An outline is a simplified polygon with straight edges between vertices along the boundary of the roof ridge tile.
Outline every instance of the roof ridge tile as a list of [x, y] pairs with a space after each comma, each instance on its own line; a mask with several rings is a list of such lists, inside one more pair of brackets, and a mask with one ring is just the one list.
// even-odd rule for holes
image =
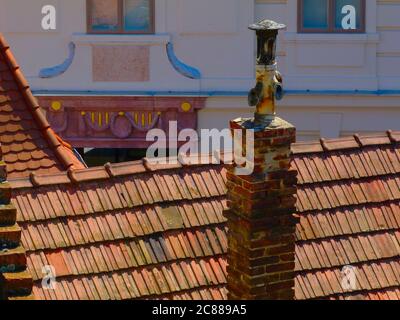
[[41, 130], [44, 137], [53, 151], [56, 157], [60, 162], [64, 170], [75, 167], [79, 168], [79, 159], [73, 159], [74, 155], [66, 150], [64, 148], [68, 148], [68, 144], [62, 142], [61, 138], [57, 137], [51, 128], [45, 116], [41, 110], [37, 100], [32, 93], [28, 82], [18, 64], [10, 48], [3, 35], [0, 32], [0, 54], [3, 56], [4, 60], [10, 71], [10, 75], [16, 83], [25, 103], [26, 108], [32, 115], [39, 129]]
[[[134, 174], [144, 173], [148, 171], [147, 170], [144, 165], [142, 160], [138, 160], [140, 161], [134, 161], [121, 163], [111, 164], [105, 164], [106, 170], [109, 170], [109, 174], [111, 171], [112, 173], [111, 177], [113, 175], [116, 177]], [[109, 167], [109, 169], [106, 168]]]
[[387, 145], [392, 143], [387, 133], [383, 133], [385, 134], [379, 133], [381, 134], [367, 135], [355, 135], [355, 137], [360, 146], [363, 147], [379, 145]]
[[316, 141], [299, 142], [292, 144], [292, 151], [294, 155], [300, 154], [304, 154], [328, 152], [334, 151], [356, 149], [370, 146], [387, 145], [398, 143], [400, 142], [400, 131], [395, 131], [389, 130], [385, 133], [366, 134], [364, 135], [354, 134], [353, 137], [349, 136], [332, 139], [321, 138], [318, 142]]
[[143, 164], [145, 168], [149, 171], [153, 172], [154, 171], [167, 170], [174, 169], [178, 169], [182, 168], [182, 165], [178, 157], [174, 156], [173, 157], [157, 158], [143, 158]]
[[105, 164], [104, 167], [110, 177], [115, 177], [116, 175], [114, 171], [113, 170], [112, 166], [110, 162], [109, 162]]
[[392, 130], [388, 130], [387, 133], [387, 134], [389, 138], [392, 143], [399, 143], [400, 141], [400, 132], [396, 131], [398, 132], [393, 132]]
[[299, 142], [294, 144], [293, 143], [291, 147], [293, 154], [302, 154], [319, 153], [324, 152], [324, 150], [321, 145], [320, 141], [314, 141], [310, 142]]
[[[47, 186], [61, 183], [63, 184], [76, 183], [106, 179], [123, 176], [132, 175], [148, 172], [153, 172], [165, 170], [174, 170], [184, 168], [207, 166], [222, 165], [212, 163], [213, 155], [198, 154], [190, 158], [196, 162], [191, 161], [187, 162], [178, 157], [171, 157], [168, 161], [177, 160], [169, 164], [162, 164], [162, 159], [157, 158], [153, 159], [145, 158], [141, 160], [114, 164], [108, 163], [103, 166], [89, 168], [68, 170], [64, 173], [40, 174], [31, 175], [28, 179], [12, 179], [13, 188], [27, 188], [35, 186]], [[388, 145], [400, 141], [400, 132], [387, 131], [386, 134], [378, 134], [366, 136], [355, 135], [351, 137], [345, 137], [337, 139], [322, 139], [318, 142], [301, 142], [292, 145], [292, 151], [294, 155], [310, 154], [354, 149], [381, 144]], [[221, 153], [220, 159], [228, 160], [232, 158], [231, 154], [227, 157], [227, 153]], [[203, 159], [208, 160], [202, 165]], [[167, 162], [167, 157], [164, 161]]]
[[75, 170], [71, 169], [67, 171], [69, 177], [73, 183], [87, 182], [91, 181], [107, 179], [111, 177], [110, 176], [107, 171], [105, 167], [104, 166], [102, 167], [97, 167], [81, 169]]
[[195, 164], [183, 165], [179, 162], [170, 164], [158, 164], [157, 162], [146, 159], [143, 160], [119, 163], [113, 164], [107, 163], [103, 166], [79, 169], [70, 169], [63, 172], [52, 173], [48, 174], [41, 174], [35, 173], [25, 178], [15, 178], [10, 181], [14, 189], [19, 189], [32, 187], [47, 186], [59, 184], [77, 183], [107, 179], [130, 175], [134, 175], [149, 172], [154, 172], [166, 170], [172, 170], [181, 169], [184, 167], [207, 166], [222, 165], [220, 164]]

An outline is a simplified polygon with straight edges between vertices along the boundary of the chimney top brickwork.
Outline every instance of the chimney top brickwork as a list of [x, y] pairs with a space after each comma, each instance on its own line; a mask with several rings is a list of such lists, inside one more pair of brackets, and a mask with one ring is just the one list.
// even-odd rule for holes
[[[257, 86], [249, 93], [249, 104], [257, 107], [254, 119], [238, 119], [230, 122], [230, 129], [242, 131], [243, 138], [251, 129], [254, 133], [254, 160], [247, 157], [247, 161], [253, 161], [254, 172], [249, 175], [239, 175], [235, 169], [240, 164], [229, 167], [227, 172], [228, 208], [225, 214], [228, 220], [228, 298], [234, 300], [277, 299], [294, 299], [295, 239], [295, 232], [298, 219], [295, 215], [297, 175], [297, 171], [290, 168], [291, 145], [296, 139], [296, 128], [289, 123], [275, 116], [275, 100], [282, 90], [281, 86], [282, 80], [276, 69], [275, 56], [275, 43], [278, 29], [284, 27], [266, 19], [258, 24], [266, 30], [265, 34], [257, 32], [259, 57], [265, 56], [265, 59], [258, 59], [256, 70]], [[240, 145], [234, 144], [235, 154], [249, 152], [246, 137]], [[263, 65], [264, 61], [270, 62], [270, 65]]]

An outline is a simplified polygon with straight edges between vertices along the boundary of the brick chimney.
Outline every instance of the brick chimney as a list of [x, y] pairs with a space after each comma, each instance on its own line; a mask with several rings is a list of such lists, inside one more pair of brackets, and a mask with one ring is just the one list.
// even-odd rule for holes
[[[258, 43], [257, 74], [257, 86], [249, 93], [249, 104], [258, 107], [253, 119], [237, 119], [230, 122], [230, 129], [241, 131], [243, 138], [250, 130], [254, 132], [254, 169], [251, 175], [239, 175], [236, 169], [242, 165], [236, 163], [228, 169], [227, 177], [228, 199], [228, 209], [225, 214], [228, 220], [228, 298], [233, 300], [294, 299], [295, 231], [298, 220], [294, 215], [295, 211], [297, 171], [290, 169], [291, 143], [295, 142], [296, 130], [294, 126], [275, 116], [275, 100], [282, 97], [282, 79], [276, 69], [275, 56], [275, 43], [278, 30], [285, 27], [272, 21], [265, 20], [249, 27], [257, 31]], [[235, 149], [248, 151], [243, 140], [242, 146], [235, 144]]]
[[[4, 300], [33, 299], [32, 290], [33, 282], [31, 274], [27, 270], [27, 260], [25, 251], [21, 244], [21, 230], [16, 222], [17, 216], [17, 212], [15, 207], [11, 202], [11, 187], [7, 180], [6, 165], [4, 161], [0, 161], [0, 300]], [[0, 149], [0, 159], [2, 158]]]

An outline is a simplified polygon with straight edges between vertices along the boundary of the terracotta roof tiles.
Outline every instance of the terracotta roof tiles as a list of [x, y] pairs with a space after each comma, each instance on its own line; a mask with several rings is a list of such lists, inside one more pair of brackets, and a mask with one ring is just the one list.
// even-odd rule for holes
[[[167, 166], [151, 164], [146, 160], [46, 175], [33, 174], [29, 177], [11, 180], [15, 195], [14, 202], [20, 213], [19, 219], [22, 230], [22, 241], [27, 250], [28, 264], [33, 274], [35, 296], [45, 299], [59, 299], [67, 297], [77, 299], [122, 299], [151, 298], [163, 299], [226, 298], [226, 280], [225, 257], [227, 246], [225, 218], [222, 213], [226, 207], [226, 172], [222, 165], [198, 165], [176, 164]], [[300, 217], [296, 233], [296, 299], [384, 299], [397, 297], [399, 287], [400, 223], [400, 146], [393, 137], [398, 133], [392, 132], [374, 137], [354, 137], [314, 143], [293, 145], [292, 167], [299, 171], [297, 213]], [[49, 263], [56, 266], [60, 283], [55, 293], [41, 289], [41, 267]], [[354, 265], [359, 277], [356, 290], [344, 291], [341, 285], [341, 271], [344, 265]]]
[[84, 168], [84, 166], [75, 156], [72, 151], [70, 146], [57, 136], [51, 129], [36, 100], [30, 91], [29, 86], [20, 69], [8, 45], [0, 33], [0, 140], [3, 150], [3, 156], [8, 165], [7, 169], [10, 177], [27, 177], [31, 172], [44, 173], [52, 173], [62, 171], [72, 167], [77, 168]]
[[[296, 297], [300, 299], [326, 298], [331, 299], [394, 299], [400, 284], [398, 276], [400, 249], [399, 235], [400, 209], [400, 146], [394, 137], [399, 133], [388, 132], [384, 134], [369, 136], [357, 136], [329, 141], [320, 141], [322, 149], [316, 149], [316, 143], [309, 146], [307, 144], [295, 145], [293, 165], [299, 172], [299, 179], [297, 197], [297, 205], [300, 221], [297, 227], [296, 264]], [[341, 271], [346, 264], [356, 268], [357, 288], [346, 293], [341, 285], [342, 276]]]

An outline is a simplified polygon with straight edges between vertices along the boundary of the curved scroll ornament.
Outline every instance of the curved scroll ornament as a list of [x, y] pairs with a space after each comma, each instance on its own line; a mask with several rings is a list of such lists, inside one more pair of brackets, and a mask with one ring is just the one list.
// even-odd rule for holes
[[53, 78], [59, 76], [67, 71], [68, 69], [71, 65], [75, 56], [75, 51], [76, 45], [72, 42], [70, 42], [68, 46], [69, 50], [69, 55], [67, 59], [61, 64], [53, 67], [45, 68], [41, 69], [39, 73], [39, 77], [42, 78]]
[[186, 77], [192, 79], [201, 79], [201, 72], [197, 69], [184, 63], [178, 59], [174, 51], [173, 43], [169, 42], [168, 41], [167, 48], [167, 52], [168, 58], [171, 64], [177, 72]]
[[101, 122], [99, 122], [97, 117], [101, 116], [98, 112], [97, 116], [93, 112], [89, 112], [84, 114], [84, 121], [87, 126], [91, 129], [96, 132], [103, 132], [110, 129], [113, 135], [121, 139], [125, 139], [129, 137], [132, 133], [133, 129], [135, 129], [142, 132], [146, 132], [154, 128], [160, 120], [161, 113], [153, 112], [135, 112], [131, 113], [123, 112], [113, 113], [109, 116], [108, 112]]
[[59, 113], [57, 112], [48, 112], [48, 119], [55, 133], [60, 134], [67, 130], [68, 126], [68, 113], [66, 112]]

